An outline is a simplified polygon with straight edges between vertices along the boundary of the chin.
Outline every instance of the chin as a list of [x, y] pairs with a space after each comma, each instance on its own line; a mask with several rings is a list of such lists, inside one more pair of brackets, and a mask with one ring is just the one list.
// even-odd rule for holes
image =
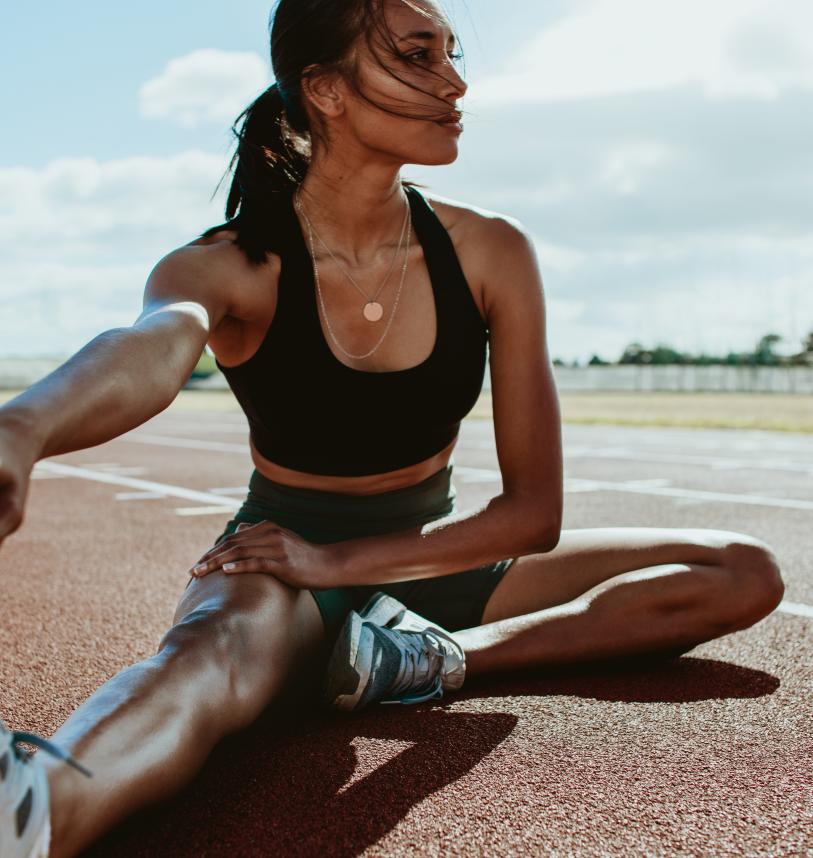
[[434, 150], [424, 146], [421, 150], [414, 153], [414, 157], [410, 159], [409, 163], [430, 166], [436, 166], [450, 164], [457, 160], [459, 153], [459, 149], [456, 143], [442, 147], [438, 146]]

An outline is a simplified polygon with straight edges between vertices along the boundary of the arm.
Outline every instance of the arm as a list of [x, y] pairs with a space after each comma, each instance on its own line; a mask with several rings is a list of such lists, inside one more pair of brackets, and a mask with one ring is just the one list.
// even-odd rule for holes
[[559, 405], [545, 337], [545, 310], [543, 286], [532, 241], [514, 219], [497, 218], [488, 222], [488, 234], [479, 245], [485, 249], [482, 265], [486, 275], [486, 305], [490, 334], [490, 365], [497, 454], [503, 481], [503, 492], [474, 512], [445, 517], [420, 527], [381, 536], [352, 539], [334, 544], [341, 585], [361, 585], [437, 577], [517, 555], [551, 550], [558, 542], [562, 520], [563, 475]]
[[0, 540], [20, 526], [30, 472], [37, 460], [97, 445], [129, 431], [168, 407], [190, 375], [213, 328], [225, 314], [226, 304], [220, 278], [211, 274], [212, 266], [205, 247], [185, 246], [174, 251], [162, 259], [151, 272], [145, 288], [142, 313], [131, 327], [114, 328], [98, 335], [60, 367], [0, 407]]

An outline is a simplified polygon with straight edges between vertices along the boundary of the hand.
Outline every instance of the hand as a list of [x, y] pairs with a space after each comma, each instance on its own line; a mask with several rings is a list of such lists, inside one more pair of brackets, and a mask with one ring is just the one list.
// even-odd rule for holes
[[0, 544], [10, 534], [17, 530], [22, 523], [25, 504], [30, 482], [30, 475], [36, 460], [28, 443], [22, 435], [8, 424], [0, 422]]
[[220, 568], [226, 574], [257, 572], [270, 574], [297, 589], [325, 589], [339, 585], [337, 579], [337, 565], [334, 547], [330, 544], [315, 544], [307, 541], [294, 532], [266, 519], [255, 524], [241, 523], [234, 532], [202, 556], [199, 562], [190, 572], [194, 577], [200, 577]]

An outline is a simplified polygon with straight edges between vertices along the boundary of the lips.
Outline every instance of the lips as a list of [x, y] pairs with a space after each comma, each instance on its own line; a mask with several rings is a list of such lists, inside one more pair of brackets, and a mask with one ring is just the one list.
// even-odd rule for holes
[[463, 127], [459, 120], [462, 115], [460, 112], [454, 112], [445, 119], [435, 122], [440, 126], [459, 133], [463, 132]]

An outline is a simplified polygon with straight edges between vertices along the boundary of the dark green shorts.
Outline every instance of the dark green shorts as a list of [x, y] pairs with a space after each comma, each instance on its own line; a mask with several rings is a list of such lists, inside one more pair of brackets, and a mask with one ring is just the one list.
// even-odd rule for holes
[[[290, 487], [270, 480], [255, 470], [250, 478], [248, 495], [241, 507], [216, 541], [215, 546], [242, 522], [254, 523], [267, 519], [294, 531], [310, 542], [322, 544], [413, 528], [456, 512], [455, 491], [452, 481], [453, 462], [416, 485], [372, 495], [356, 495]], [[329, 640], [334, 640], [350, 609], [360, 609], [371, 595], [380, 590], [392, 595], [410, 609], [450, 631], [479, 626], [487, 600], [514, 559], [509, 558], [444, 576], [393, 583], [343, 587], [310, 591], [317, 603], [323, 618]]]

